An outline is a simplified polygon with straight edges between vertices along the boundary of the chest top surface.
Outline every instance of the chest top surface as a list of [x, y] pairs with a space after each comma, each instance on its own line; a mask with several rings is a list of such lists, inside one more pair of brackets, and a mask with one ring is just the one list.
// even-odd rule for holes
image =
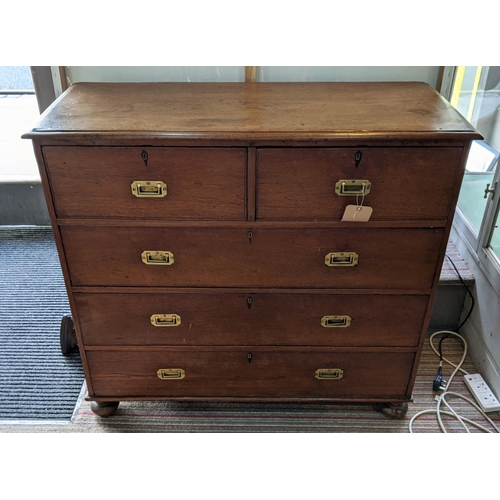
[[24, 138], [60, 138], [70, 136], [113, 138], [128, 136], [139, 138], [150, 136], [209, 140], [228, 139], [311, 139], [355, 137], [421, 139], [433, 138], [467, 140], [481, 138], [474, 128], [437, 92], [428, 84], [416, 82], [371, 82], [367, 83], [78, 83], [72, 86], [47, 109], [33, 129], [25, 134]]

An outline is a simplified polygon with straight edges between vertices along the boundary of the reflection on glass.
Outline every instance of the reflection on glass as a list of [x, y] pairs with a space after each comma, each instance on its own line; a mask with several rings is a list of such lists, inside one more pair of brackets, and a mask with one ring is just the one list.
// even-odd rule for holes
[[381, 82], [392, 81], [424, 81], [434, 86], [439, 78], [439, 67], [420, 66], [403, 66], [399, 67], [391, 66], [258, 66], [257, 71], [257, 81], [264, 82], [356, 82], [377, 81]]
[[500, 264], [500, 231], [498, 227], [500, 221], [499, 220], [499, 215], [497, 212], [497, 215], [492, 235], [492, 238], [490, 244], [490, 248]]
[[487, 184], [491, 184], [497, 167], [500, 148], [500, 67], [458, 67], [451, 98], [451, 104], [484, 136], [484, 141], [475, 141], [471, 148], [464, 178], [458, 202], [460, 208], [477, 234], [481, 226], [488, 197], [484, 195]]
[[245, 82], [244, 66], [66, 66], [66, 75], [71, 83], [83, 82]]
[[487, 195], [485, 198], [485, 190], [488, 184], [491, 186], [500, 154], [483, 141], [474, 141], [471, 146], [466, 167], [466, 170], [459, 197], [458, 204], [464, 214], [477, 234], [479, 231], [487, 203]]

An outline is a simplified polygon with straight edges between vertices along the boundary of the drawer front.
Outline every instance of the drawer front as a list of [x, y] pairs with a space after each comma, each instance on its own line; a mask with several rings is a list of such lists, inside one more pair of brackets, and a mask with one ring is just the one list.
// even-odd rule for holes
[[374, 209], [370, 220], [445, 220], [449, 215], [452, 197], [461, 174], [462, 148], [291, 148], [259, 150], [257, 154], [257, 218], [263, 220], [341, 220], [347, 205], [356, 204], [356, 195], [340, 196], [336, 194], [336, 184], [342, 180], [368, 180], [371, 184], [371, 192], [365, 196], [363, 204]]
[[86, 346], [112, 345], [267, 345], [284, 346], [288, 345], [319, 346], [417, 346], [422, 331], [428, 296], [401, 295], [340, 295], [228, 293], [188, 293], [148, 294], [122, 293], [118, 294], [88, 293], [74, 293], [83, 340]]
[[[443, 236], [442, 229], [340, 229], [336, 230], [314, 229], [254, 229], [250, 241], [247, 229], [202, 229], [138, 227], [65, 227], [61, 231], [72, 285], [123, 286], [210, 287], [286, 287], [309, 288], [393, 288], [429, 291], [432, 286]], [[359, 257], [355, 266], [328, 267], [324, 261], [334, 253], [356, 252]], [[163, 264], [146, 264], [141, 260], [144, 255]], [[155, 251], [171, 252], [167, 257], [156, 257]]]
[[[148, 147], [144, 148], [126, 147], [45, 147], [43, 151], [50, 179], [57, 217], [113, 217], [182, 220], [196, 219], [245, 220], [246, 162], [247, 155], [245, 148], [172, 148]], [[162, 182], [167, 186], [158, 193], [145, 192], [147, 196], [136, 197], [136, 194], [144, 194], [144, 182]], [[143, 182], [141, 186], [134, 185], [135, 192], [131, 191], [133, 182]]]
[[[315, 350], [311, 349], [257, 348], [249, 347], [244, 349], [176, 349], [101, 351], [86, 351], [94, 393], [98, 397], [287, 397], [319, 398], [401, 398], [405, 397], [415, 353], [397, 352], [338, 352], [328, 349]], [[316, 379], [316, 370], [330, 370], [341, 369], [344, 375], [341, 379]], [[163, 370], [164, 379], [158, 377], [158, 370]], [[323, 376], [328, 376], [328, 372], [323, 372]]]

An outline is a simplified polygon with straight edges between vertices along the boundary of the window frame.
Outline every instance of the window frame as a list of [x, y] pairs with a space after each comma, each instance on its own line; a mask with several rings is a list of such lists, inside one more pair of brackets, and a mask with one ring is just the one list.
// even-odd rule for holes
[[[499, 222], [500, 216], [500, 160], [499, 160], [490, 188], [495, 187], [495, 191], [489, 194], [481, 225], [478, 232], [473, 228], [467, 217], [457, 203], [454, 217], [453, 224], [458, 233], [465, 241], [471, 252], [474, 256], [477, 263], [482, 269], [493, 287], [500, 290], [500, 260], [493, 253], [489, 245], [495, 228], [495, 224]], [[454, 66], [448, 66], [444, 68], [440, 92], [444, 98], [450, 101], [454, 80], [458, 67]]]

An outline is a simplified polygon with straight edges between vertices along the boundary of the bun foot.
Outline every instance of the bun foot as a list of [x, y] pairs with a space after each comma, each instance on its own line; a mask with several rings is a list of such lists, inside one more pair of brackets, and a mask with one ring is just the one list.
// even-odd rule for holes
[[373, 407], [376, 411], [380, 412], [387, 417], [393, 419], [398, 419], [400, 420], [404, 418], [408, 410], [408, 404], [405, 402], [401, 403], [378, 403]]
[[91, 401], [91, 410], [97, 415], [101, 417], [106, 417], [110, 416], [115, 412], [119, 405], [119, 402], [101, 402]]

